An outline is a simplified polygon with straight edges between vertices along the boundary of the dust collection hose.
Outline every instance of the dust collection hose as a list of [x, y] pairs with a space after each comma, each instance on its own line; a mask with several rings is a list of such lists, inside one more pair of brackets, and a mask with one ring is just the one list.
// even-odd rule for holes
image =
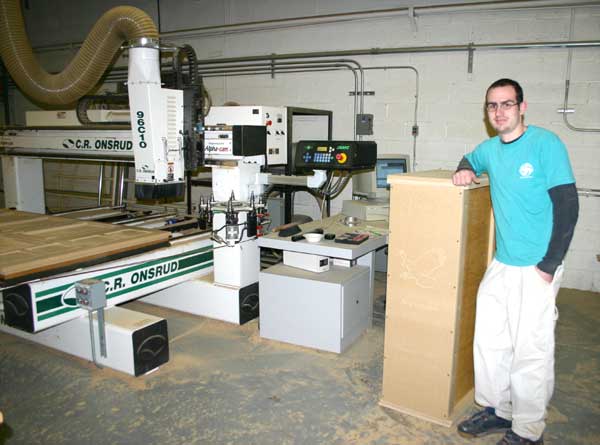
[[108, 11], [97, 21], [74, 58], [62, 72], [57, 74], [50, 74], [41, 67], [33, 51], [25, 30], [24, 22], [19, 0], [0, 0], [0, 53], [5, 65], [11, 76], [25, 94], [37, 101], [45, 104], [60, 105], [73, 103], [86, 94], [96, 85], [123, 42], [144, 37], [158, 40], [158, 32], [152, 19], [143, 11], [135, 7], [119, 6]]

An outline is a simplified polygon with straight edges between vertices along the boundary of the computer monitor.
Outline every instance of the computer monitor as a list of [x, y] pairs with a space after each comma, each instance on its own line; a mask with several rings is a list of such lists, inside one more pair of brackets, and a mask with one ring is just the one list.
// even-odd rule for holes
[[389, 198], [389, 187], [387, 183], [387, 176], [391, 174], [405, 173], [410, 171], [410, 156], [405, 154], [393, 154], [379, 153], [377, 159], [375, 169], [355, 174], [352, 176], [353, 186], [353, 195], [369, 198]]

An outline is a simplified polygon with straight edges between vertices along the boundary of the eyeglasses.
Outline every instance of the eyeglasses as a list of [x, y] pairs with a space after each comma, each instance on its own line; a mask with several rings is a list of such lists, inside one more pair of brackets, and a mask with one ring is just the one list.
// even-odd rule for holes
[[492, 102], [487, 102], [485, 105], [486, 110], [489, 112], [494, 112], [498, 110], [498, 108], [504, 111], [506, 111], [517, 105], [519, 105], [519, 103], [511, 100], [502, 102], [498, 103]]

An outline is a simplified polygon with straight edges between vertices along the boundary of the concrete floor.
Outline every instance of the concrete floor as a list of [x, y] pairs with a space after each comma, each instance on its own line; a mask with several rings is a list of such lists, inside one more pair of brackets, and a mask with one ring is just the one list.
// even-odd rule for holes
[[[170, 362], [151, 375], [135, 378], [107, 369], [97, 369], [90, 363], [5, 334], [0, 334], [0, 410], [4, 412], [6, 426], [0, 430], [0, 444], [255, 444], [259, 445], [306, 444], [416, 445], [455, 444], [495, 444], [500, 437], [494, 436], [479, 440], [465, 440], [454, 431], [379, 407], [378, 403], [381, 389], [384, 328], [383, 317], [384, 274], [378, 274], [373, 326], [341, 356], [260, 339], [257, 320], [240, 327], [134, 302], [126, 306], [168, 318], [171, 354]], [[549, 410], [546, 444], [600, 444], [600, 294], [562, 289], [558, 301], [561, 316], [557, 329], [557, 381], [555, 395]]]

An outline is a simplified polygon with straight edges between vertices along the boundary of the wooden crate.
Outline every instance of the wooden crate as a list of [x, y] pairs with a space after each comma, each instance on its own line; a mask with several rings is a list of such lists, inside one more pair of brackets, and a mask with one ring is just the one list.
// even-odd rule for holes
[[166, 244], [170, 235], [162, 231], [126, 227], [96, 222], [75, 220], [66, 218], [5, 209], [0, 209], [0, 280], [8, 282], [42, 276], [55, 272], [74, 268], [83, 262], [88, 264], [126, 255], [130, 253]]
[[450, 427], [464, 408], [472, 401], [473, 377], [473, 359], [472, 350], [477, 288], [491, 258], [493, 245], [493, 223], [487, 178], [482, 178], [479, 185], [458, 188], [451, 183], [452, 171], [437, 170], [387, 177], [391, 187], [390, 226], [383, 381], [381, 405]]

